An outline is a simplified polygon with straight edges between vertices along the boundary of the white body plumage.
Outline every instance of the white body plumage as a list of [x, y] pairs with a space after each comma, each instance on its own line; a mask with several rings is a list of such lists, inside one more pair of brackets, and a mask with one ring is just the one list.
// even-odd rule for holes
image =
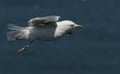
[[19, 53], [25, 50], [32, 44], [34, 40], [38, 40], [49, 41], [58, 39], [62, 37], [67, 34], [71, 35], [69, 34], [71, 34], [71, 30], [74, 28], [80, 28], [83, 26], [79, 25], [78, 25], [73, 22], [69, 20], [59, 21], [57, 20], [61, 17], [59, 16], [48, 16], [46, 17], [41, 17], [33, 18], [28, 21], [28, 25], [30, 26], [26, 27], [22, 27], [11, 24], [8, 25], [8, 29], [12, 30], [14, 31], [7, 32], [7, 36], [8, 40], [30, 40], [30, 42], [26, 45], [25, 46], [25, 47], [18, 50], [17, 52]]

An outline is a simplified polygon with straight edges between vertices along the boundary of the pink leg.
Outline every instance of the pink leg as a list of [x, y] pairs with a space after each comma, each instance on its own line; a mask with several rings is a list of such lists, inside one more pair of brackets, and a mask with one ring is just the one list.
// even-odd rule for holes
[[20, 53], [26, 50], [33, 42], [33, 40], [32, 40], [26, 45], [24, 45], [26, 46], [22, 48], [18, 50], [17, 49], [17, 53]]

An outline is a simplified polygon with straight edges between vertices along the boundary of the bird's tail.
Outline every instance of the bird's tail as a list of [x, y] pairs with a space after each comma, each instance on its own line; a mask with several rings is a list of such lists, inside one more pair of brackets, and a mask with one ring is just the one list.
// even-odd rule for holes
[[17, 26], [13, 24], [8, 24], [7, 28], [8, 26], [8, 30], [9, 29], [14, 31], [7, 32], [7, 36], [8, 40], [12, 41], [13, 40], [19, 40], [24, 39], [25, 35], [26, 34], [22, 31], [26, 28], [24, 27]]

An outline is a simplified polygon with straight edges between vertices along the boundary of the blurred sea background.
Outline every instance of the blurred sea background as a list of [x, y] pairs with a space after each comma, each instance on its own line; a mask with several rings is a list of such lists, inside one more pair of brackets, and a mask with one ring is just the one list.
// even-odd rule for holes
[[[120, 28], [120, 23], [119, 19], [120, 15], [120, 1], [118, 0], [0, 0], [0, 74], [120, 74]], [[60, 20], [64, 20], [67, 19], [83, 25], [85, 27], [82, 29], [75, 29], [73, 35], [69, 37], [65, 37], [59, 40], [50, 42], [37, 41], [33, 43], [33, 44], [28, 50], [21, 54], [16, 54], [16, 51], [20, 48], [24, 46], [28, 41], [27, 40], [19, 41], [13, 41], [11, 42], [7, 40], [6, 34], [9, 30], [6, 28], [7, 24], [15, 24], [21, 26], [27, 26], [27, 21], [32, 18], [34, 17], [43, 16], [47, 16], [49, 15], [58, 15], [62, 17]]]

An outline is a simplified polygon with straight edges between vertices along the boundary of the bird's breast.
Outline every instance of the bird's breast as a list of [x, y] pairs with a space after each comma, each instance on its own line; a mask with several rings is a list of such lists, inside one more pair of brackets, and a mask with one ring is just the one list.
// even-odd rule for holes
[[62, 32], [57, 30], [57, 28], [51, 28], [53, 27], [49, 28], [34, 28], [30, 30], [29, 39], [36, 40], [43, 40], [47, 41], [59, 39], [61, 36], [62, 38]]

